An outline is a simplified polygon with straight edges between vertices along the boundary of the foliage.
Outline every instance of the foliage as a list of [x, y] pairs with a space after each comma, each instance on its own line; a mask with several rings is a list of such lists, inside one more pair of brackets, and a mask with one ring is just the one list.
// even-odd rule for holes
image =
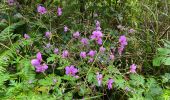
[[165, 41], [164, 46], [166, 47], [164, 48], [158, 48], [158, 52], [156, 56], [153, 60], [153, 65], [156, 66], [160, 66], [162, 64], [166, 65], [170, 65], [170, 56], [169, 58], [170, 52], [170, 42], [169, 41]]
[[[169, 37], [170, 13], [169, 0], [13, 0], [1, 0], [0, 3], [0, 80], [0, 98], [3, 100], [40, 100], [44, 99], [51, 100], [58, 100], [62, 99], [66, 100], [75, 99], [93, 99], [98, 100], [105, 99], [122, 100], [126, 99], [133, 100], [169, 100], [170, 96], [170, 41], [168, 41]], [[48, 65], [48, 69], [37, 71], [38, 67]], [[82, 43], [82, 38], [87, 38], [89, 43], [86, 45]], [[31, 62], [35, 60], [39, 63], [37, 67]], [[84, 59], [80, 52], [87, 53]], [[36, 57], [39, 52], [42, 57]], [[100, 39], [102, 39], [102, 44], [98, 43]], [[77, 31], [80, 36], [74, 35]], [[90, 50], [94, 50], [94, 52], [90, 54]], [[103, 46], [105, 50], [100, 50]], [[44, 12], [42, 11], [43, 7], [45, 8]], [[68, 54], [63, 52], [67, 50]], [[62, 11], [58, 11], [60, 7]], [[113, 79], [113, 82], [108, 80]], [[37, 9], [41, 6], [40, 10]], [[46, 32], [49, 32], [49, 36]], [[97, 31], [95, 35], [95, 30]]]

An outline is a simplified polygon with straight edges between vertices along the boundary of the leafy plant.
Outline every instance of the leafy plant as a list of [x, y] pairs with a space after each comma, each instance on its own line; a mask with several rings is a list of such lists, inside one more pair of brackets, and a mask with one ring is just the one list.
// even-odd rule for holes
[[158, 47], [157, 54], [153, 60], [153, 65], [156, 66], [160, 66], [162, 64], [166, 65], [170, 65], [170, 42], [169, 41], [165, 41], [164, 44], [165, 47], [163, 48], [159, 48]]

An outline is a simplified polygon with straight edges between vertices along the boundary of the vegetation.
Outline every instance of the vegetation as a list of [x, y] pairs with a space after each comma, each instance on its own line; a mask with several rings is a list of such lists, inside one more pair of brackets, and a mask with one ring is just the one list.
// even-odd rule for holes
[[90, 100], [170, 100], [170, 0], [1, 0], [0, 3], [0, 99], [5, 100], [54, 100], [71, 100], [73, 99]]

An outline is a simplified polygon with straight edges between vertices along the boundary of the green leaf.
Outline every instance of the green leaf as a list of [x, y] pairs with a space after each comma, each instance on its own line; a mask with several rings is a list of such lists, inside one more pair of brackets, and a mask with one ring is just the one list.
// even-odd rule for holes
[[169, 100], [170, 96], [170, 89], [164, 89], [163, 92], [164, 92], [163, 95], [164, 100]]
[[126, 82], [123, 78], [123, 77], [119, 75], [120, 76], [116, 76], [115, 81], [116, 86], [119, 88], [124, 89], [125, 85], [125, 81]]
[[166, 74], [162, 76], [162, 82], [165, 83], [169, 81], [170, 83], [170, 73], [164, 73]]
[[73, 94], [71, 92], [68, 92], [66, 95], [65, 93], [64, 100], [69, 100], [73, 99]]
[[170, 57], [168, 57], [164, 62], [165, 65], [170, 65]]
[[47, 58], [47, 63], [52, 62], [56, 60], [56, 55], [54, 54], [52, 54], [51, 57]]
[[70, 81], [74, 81], [76, 79], [72, 76], [68, 75], [64, 75], [64, 77], [62, 77], [62, 79]]
[[91, 83], [92, 83], [95, 75], [94, 73], [89, 73], [88, 76], [88, 82]]
[[39, 84], [43, 86], [47, 86], [54, 85], [55, 84], [53, 80], [56, 79], [58, 83], [59, 80], [59, 84], [55, 83], [58, 85], [60, 84], [61, 80], [60, 78], [58, 81], [58, 78], [52, 75], [48, 75], [50, 76], [45, 77], [45, 79], [43, 79], [39, 80]]
[[161, 65], [163, 60], [167, 58], [163, 57], [155, 57], [153, 60], [153, 66], [160, 66]]
[[65, 59], [59, 59], [59, 61], [60, 67], [57, 67], [57, 69], [64, 69], [65, 67], [70, 65], [70, 62]]
[[170, 49], [164, 48], [158, 48], [158, 55], [166, 55], [170, 54]]
[[145, 81], [144, 82], [144, 77], [140, 75], [135, 74], [131, 74], [130, 76], [131, 80], [129, 81], [131, 85], [132, 84], [134, 86], [144, 85]]

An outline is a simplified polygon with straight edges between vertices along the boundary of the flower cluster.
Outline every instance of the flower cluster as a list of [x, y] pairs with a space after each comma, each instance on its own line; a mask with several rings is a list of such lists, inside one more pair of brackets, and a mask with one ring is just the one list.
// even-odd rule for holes
[[100, 26], [100, 22], [98, 21], [96, 21], [96, 30], [93, 31], [91, 36], [89, 37], [93, 40], [97, 40], [95, 41], [100, 45], [102, 45], [102, 39], [103, 35], [101, 31], [99, 30], [101, 30]]
[[[104, 54], [105, 50], [106, 52], [106, 48], [104, 48], [102, 44], [103, 44], [102, 40], [103, 36], [103, 34], [101, 30], [100, 23], [99, 21], [96, 21], [96, 25], [95, 30], [91, 33], [93, 34], [89, 37], [91, 40], [95, 40], [97, 44], [102, 45], [101, 47], [100, 45], [99, 52], [103, 54]], [[32, 59], [31, 64], [36, 67], [36, 72], [44, 72], [49, 67], [45, 64], [41, 64], [42, 60], [42, 57], [40, 52], [37, 53], [37, 57], [36, 59]], [[89, 57], [88, 63], [89, 62], [93, 62], [94, 60], [94, 58], [97, 52], [96, 50], [91, 50], [87, 52], [83, 51], [81, 51], [79, 55], [81, 57], [79, 58], [85, 59], [88, 55]], [[127, 44], [127, 40], [125, 36], [126, 35], [123, 35], [119, 37], [119, 44], [118, 51], [119, 55], [121, 55], [124, 49]], [[78, 70], [79, 69], [72, 65], [65, 67], [65, 74], [68, 75], [76, 77], [79, 77], [75, 74], [77, 74]], [[87, 38], [80, 37], [80, 33], [81, 32], [77, 31], [72, 34], [72, 35], [74, 39], [79, 39], [83, 46], [88, 46], [89, 44], [89, 39]], [[97, 73], [96, 77], [97, 81], [99, 87], [100, 86], [102, 85], [103, 75], [98, 72]], [[112, 85], [114, 82], [115, 81], [111, 78], [107, 80], [107, 86], [109, 90], [112, 89]], [[40, 14], [44, 14], [48, 11], [42, 6], [38, 6], [37, 9]], [[69, 56], [69, 51], [67, 50], [63, 50], [61, 55], [63, 59], [64, 58], [68, 58]], [[133, 63], [130, 67], [130, 72], [132, 73], [136, 73], [136, 65], [134, 64]], [[52, 36], [51, 32], [48, 31], [44, 33], [46, 38], [50, 38]], [[57, 9], [57, 13], [59, 17], [60, 16], [62, 15], [62, 10], [59, 6]], [[110, 60], [114, 60], [115, 58], [114, 54], [112, 52], [109, 56]], [[55, 48], [53, 52], [55, 53], [53, 54], [59, 54], [59, 49], [57, 48]], [[66, 26], [64, 26], [64, 32], [66, 32], [70, 29]], [[31, 38], [26, 34], [24, 35], [25, 39]], [[49, 42], [46, 46], [46, 48], [51, 46]], [[121, 28], [121, 26], [117, 27], [120, 28]], [[133, 31], [132, 29], [131, 31]]]
[[43, 72], [48, 69], [48, 66], [45, 64], [41, 64], [42, 60], [42, 56], [40, 52], [38, 52], [36, 56], [36, 59], [32, 59], [31, 62], [32, 65], [36, 68], [36, 72]]
[[120, 36], [119, 40], [119, 44], [118, 51], [119, 55], [122, 55], [122, 53], [124, 49], [127, 44], [127, 40], [125, 36], [126, 35], [121, 35], [123, 36]]

